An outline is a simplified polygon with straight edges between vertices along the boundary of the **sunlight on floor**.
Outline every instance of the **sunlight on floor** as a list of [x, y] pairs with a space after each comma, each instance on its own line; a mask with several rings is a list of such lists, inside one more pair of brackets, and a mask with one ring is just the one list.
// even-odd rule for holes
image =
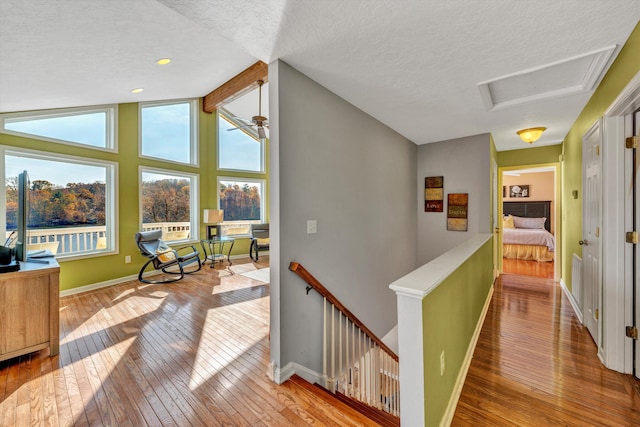
[[[239, 340], [223, 334], [213, 326], [207, 327], [207, 325], [214, 325], [222, 320], [233, 320], [233, 317], [227, 315], [221, 312], [229, 311], [224, 307], [220, 307], [215, 310], [210, 310], [207, 314], [206, 323], [203, 329], [207, 329], [208, 333], [204, 333], [201, 337], [196, 355], [194, 359], [191, 373], [189, 387], [191, 391], [195, 390], [218, 374], [223, 369], [240, 358], [240, 356], [250, 349], [257, 343], [268, 336], [268, 331], [252, 339], [246, 336]], [[215, 353], [218, 357], [210, 357]]]

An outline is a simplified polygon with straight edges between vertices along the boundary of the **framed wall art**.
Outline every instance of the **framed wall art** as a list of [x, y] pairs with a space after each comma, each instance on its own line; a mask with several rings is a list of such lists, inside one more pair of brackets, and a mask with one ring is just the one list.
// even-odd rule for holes
[[530, 185], [511, 185], [513, 186], [509, 186], [509, 197], [514, 198], [521, 198], [530, 197]]
[[425, 212], [443, 212], [443, 175], [438, 177], [425, 177]]
[[448, 198], [447, 225], [447, 230], [452, 231], [468, 231], [468, 193], [449, 193]]

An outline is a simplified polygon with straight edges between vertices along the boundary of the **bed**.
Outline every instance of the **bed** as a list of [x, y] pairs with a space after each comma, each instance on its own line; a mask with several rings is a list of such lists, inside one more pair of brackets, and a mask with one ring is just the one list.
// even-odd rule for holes
[[550, 220], [551, 216], [550, 207], [551, 201], [537, 201], [535, 202], [503, 202], [503, 257], [508, 258], [526, 260], [534, 260], [540, 262], [550, 262], [554, 260], [555, 238], [550, 232]]

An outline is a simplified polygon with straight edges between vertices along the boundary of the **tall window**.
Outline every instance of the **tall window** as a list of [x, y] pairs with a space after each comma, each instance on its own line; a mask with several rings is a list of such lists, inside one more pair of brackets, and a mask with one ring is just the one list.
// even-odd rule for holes
[[184, 241], [198, 237], [197, 175], [180, 172], [141, 167], [141, 221], [143, 230], [163, 230], [163, 240], [170, 241]]
[[238, 129], [234, 129], [247, 123], [235, 122], [230, 113], [223, 109], [219, 109], [218, 118], [218, 169], [223, 170], [232, 170], [239, 171], [256, 172], [260, 173], [264, 172], [264, 144], [259, 140], [256, 132], [252, 128]]
[[256, 180], [240, 178], [230, 178], [218, 177], [219, 197], [219, 206], [224, 212], [223, 234], [249, 234], [251, 223], [259, 223], [264, 222], [265, 215], [264, 192], [264, 180]]
[[156, 103], [140, 103], [140, 156], [155, 158], [173, 162], [195, 165], [198, 163], [197, 152], [197, 103], [195, 100], [183, 101]]
[[117, 114], [117, 108], [112, 106], [89, 108], [72, 108], [23, 113], [13, 113], [0, 115], [1, 132], [59, 143], [87, 146], [92, 148], [116, 151], [115, 129]]
[[17, 177], [19, 173], [26, 170], [30, 179], [27, 250], [49, 249], [61, 258], [72, 256], [115, 251], [115, 233], [116, 227], [115, 202], [115, 189], [116, 163], [6, 147], [2, 147], [5, 187], [3, 206], [5, 210], [3, 217], [5, 234], [10, 242], [17, 225]]

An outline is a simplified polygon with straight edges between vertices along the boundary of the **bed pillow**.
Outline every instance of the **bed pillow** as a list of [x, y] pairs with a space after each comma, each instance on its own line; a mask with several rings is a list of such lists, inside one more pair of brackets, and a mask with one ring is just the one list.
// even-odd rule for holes
[[532, 229], [544, 229], [545, 227], [546, 217], [538, 218], [528, 218], [513, 216], [514, 224], [515, 228]]
[[514, 221], [514, 217], [510, 215], [503, 217], [503, 228], [515, 228]]

